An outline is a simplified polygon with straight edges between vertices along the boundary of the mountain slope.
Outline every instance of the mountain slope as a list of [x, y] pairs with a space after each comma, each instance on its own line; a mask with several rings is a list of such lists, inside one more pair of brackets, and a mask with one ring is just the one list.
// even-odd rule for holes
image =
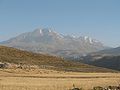
[[97, 51], [105, 49], [106, 47], [103, 46], [102, 43], [85, 36], [86, 37], [76, 37], [68, 35], [63, 35], [53, 31], [53, 30], [45, 28], [43, 29], [37, 29], [32, 32], [25, 33], [18, 36], [7, 41], [2, 42], [1, 44], [3, 45], [12, 47], [17, 48], [24, 50], [30, 51], [38, 53], [45, 53], [53, 55], [61, 56], [65, 58], [70, 57], [68, 58], [74, 57], [74, 58], [85, 55], [88, 53]]
[[97, 66], [111, 69], [118, 70], [120, 71], [120, 56], [105, 56], [105, 57], [95, 60], [91, 62], [89, 62], [89, 64]]
[[88, 62], [98, 60], [105, 57], [118, 56], [120, 56], [120, 47], [116, 47], [118, 48], [111, 48], [103, 50], [101, 50], [97, 52], [93, 52], [88, 54], [84, 57], [83, 56], [84, 62]]
[[19, 49], [9, 48], [4, 46], [0, 46], [0, 62], [5, 63], [9, 63], [20, 64], [22, 63], [24, 65], [35, 65], [39, 66], [40, 69], [42, 65], [43, 66], [47, 67], [48, 70], [49, 68], [54, 69], [68, 71], [72, 71], [87, 72], [111, 72], [112, 70], [101, 68], [96, 67], [80, 63], [70, 62], [72, 61], [66, 61], [61, 58], [53, 56], [46, 55], [33, 53], [25, 51], [17, 50]]
[[104, 50], [97, 52], [91, 53], [86, 56], [82, 58], [81, 62], [88, 64], [102, 67], [111, 69], [118, 70], [120, 71], [120, 47], [116, 47], [118, 48], [113, 48], [105, 50]]
[[118, 48], [112, 48], [99, 51], [100, 52], [96, 52], [93, 54], [100, 54], [108, 56], [106, 55], [110, 56], [112, 55], [115, 56], [120, 55], [120, 47], [116, 47]]

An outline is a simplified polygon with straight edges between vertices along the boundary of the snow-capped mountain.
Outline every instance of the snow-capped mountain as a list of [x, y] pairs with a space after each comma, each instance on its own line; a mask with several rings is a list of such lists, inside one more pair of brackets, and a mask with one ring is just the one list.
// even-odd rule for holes
[[16, 37], [10, 39], [1, 43], [2, 45], [18, 48], [24, 50], [30, 51], [38, 53], [45, 53], [49, 54], [56, 55], [64, 57], [74, 57], [76, 58], [83, 55], [86, 55], [87, 53], [94, 52], [105, 49], [105, 48], [102, 43], [98, 41], [86, 36], [84, 37], [77, 37], [69, 35], [63, 35], [56, 32], [51, 29], [45, 28], [39, 28], [41, 29], [37, 29], [32, 32], [30, 32], [24, 33]]

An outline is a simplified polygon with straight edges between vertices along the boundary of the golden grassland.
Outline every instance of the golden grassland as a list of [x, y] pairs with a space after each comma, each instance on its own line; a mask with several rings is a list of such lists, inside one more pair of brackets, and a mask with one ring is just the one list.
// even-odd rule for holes
[[0, 90], [68, 90], [72, 88], [73, 84], [75, 84], [75, 86], [80, 88], [81, 87], [85, 90], [89, 90], [91, 88], [95, 86], [103, 86], [114, 85], [118, 85], [120, 82], [120, 73], [89, 73], [71, 72], [57, 71], [53, 70], [39, 69], [33, 69], [29, 70], [25, 69], [26, 70], [20, 69], [0, 69]]

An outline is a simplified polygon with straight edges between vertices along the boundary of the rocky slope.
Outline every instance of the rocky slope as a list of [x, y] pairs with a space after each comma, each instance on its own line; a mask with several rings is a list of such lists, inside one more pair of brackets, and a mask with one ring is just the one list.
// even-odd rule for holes
[[30, 32], [24, 33], [18, 36], [8, 40], [1, 43], [3, 45], [12, 47], [20, 49], [34, 52], [38, 53], [42, 53], [54, 55], [61, 56], [65, 58], [78, 58], [78, 57], [86, 55], [88, 53], [94, 52], [105, 49], [106, 47], [100, 42], [96, 40], [92, 39], [91, 38], [86, 36], [84, 37], [78, 37], [67, 35], [63, 35], [56, 32], [52, 30], [47, 28], [42, 28], [44, 29], [37, 29], [32, 32]]

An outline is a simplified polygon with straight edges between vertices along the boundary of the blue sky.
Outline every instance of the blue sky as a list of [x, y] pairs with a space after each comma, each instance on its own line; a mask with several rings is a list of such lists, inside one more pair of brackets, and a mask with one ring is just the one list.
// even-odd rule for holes
[[120, 0], [0, 0], [0, 41], [2, 41], [14, 36], [15, 36], [21, 33], [31, 31], [39, 27], [48, 28], [53, 28], [58, 32], [64, 34], [71, 34], [76, 35], [89, 36], [102, 42], [106, 45], [116, 47], [116, 46], [120, 46]]

